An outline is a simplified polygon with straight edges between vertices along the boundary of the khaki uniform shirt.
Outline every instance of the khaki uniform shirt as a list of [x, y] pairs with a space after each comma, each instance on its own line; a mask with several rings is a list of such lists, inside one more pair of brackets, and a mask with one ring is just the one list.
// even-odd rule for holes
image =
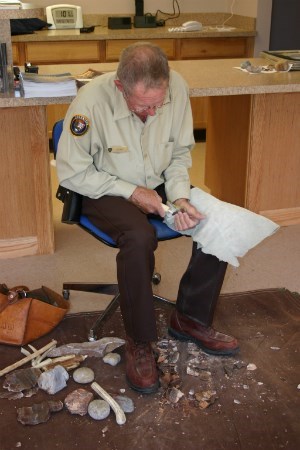
[[104, 195], [121, 196], [128, 199], [138, 185], [153, 189], [164, 182], [168, 200], [172, 202], [178, 198], [190, 198], [190, 184], [188, 169], [191, 165], [190, 151], [194, 144], [192, 115], [187, 84], [178, 73], [171, 71], [168, 95], [162, 108], [157, 109], [155, 116], [148, 116], [145, 124], [129, 109], [122, 94], [115, 86], [116, 73], [108, 73], [98, 77], [79, 90], [78, 94], [70, 106], [66, 115], [57, 153], [57, 172], [61, 185], [91, 198], [98, 198]]

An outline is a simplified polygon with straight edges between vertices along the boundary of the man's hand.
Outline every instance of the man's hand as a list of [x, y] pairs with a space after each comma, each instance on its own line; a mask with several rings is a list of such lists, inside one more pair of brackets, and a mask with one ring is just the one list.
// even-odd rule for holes
[[165, 212], [162, 206], [162, 199], [155, 190], [148, 189], [144, 187], [137, 187], [134, 191], [129, 200], [145, 213], [147, 214], [151, 213], [160, 215], [161, 217], [165, 217]]
[[206, 217], [198, 211], [193, 205], [191, 205], [187, 199], [178, 199], [173, 203], [181, 210], [175, 214], [174, 219], [175, 226], [177, 231], [183, 231], [195, 227], [200, 221]]

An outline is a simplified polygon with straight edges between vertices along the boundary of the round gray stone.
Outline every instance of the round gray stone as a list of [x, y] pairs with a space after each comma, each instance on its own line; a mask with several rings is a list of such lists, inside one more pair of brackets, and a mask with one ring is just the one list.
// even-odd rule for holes
[[82, 384], [91, 383], [94, 379], [94, 371], [91, 369], [86, 367], [82, 367], [77, 369], [73, 372], [73, 378], [75, 382]]
[[102, 400], [94, 400], [89, 404], [88, 409], [88, 413], [90, 417], [96, 420], [102, 420], [106, 418], [107, 418], [110, 413], [110, 406], [106, 401]]
[[125, 413], [129, 413], [133, 412], [135, 407], [133, 401], [128, 397], [119, 395], [114, 398], [116, 402], [117, 402], [124, 412]]

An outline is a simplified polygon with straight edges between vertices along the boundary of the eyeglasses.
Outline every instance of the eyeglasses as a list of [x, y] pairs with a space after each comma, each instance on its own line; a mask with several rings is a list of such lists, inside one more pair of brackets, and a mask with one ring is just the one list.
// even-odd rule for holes
[[[166, 105], [170, 103], [171, 99], [170, 90], [169, 93], [169, 97], [168, 101], [164, 101], [162, 104], [150, 106], [136, 107], [133, 108], [128, 106], [130, 111], [136, 113], [141, 113], [151, 111], [156, 111], [162, 108]], [[123, 95], [128, 105], [128, 101], [130, 104], [130, 97], [124, 92], [123, 91]]]

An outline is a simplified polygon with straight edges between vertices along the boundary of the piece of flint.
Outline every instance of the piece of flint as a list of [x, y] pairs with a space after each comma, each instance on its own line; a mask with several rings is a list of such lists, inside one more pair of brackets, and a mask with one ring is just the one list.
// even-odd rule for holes
[[41, 374], [40, 369], [34, 368], [30, 367], [32, 368], [28, 368], [15, 370], [5, 376], [5, 380], [3, 384], [4, 388], [12, 392], [19, 392], [33, 388], [37, 383], [38, 379]]
[[36, 424], [47, 422], [51, 416], [51, 412], [55, 412], [60, 411], [63, 407], [63, 403], [60, 401], [45, 401], [38, 404], [33, 404], [32, 406], [22, 407], [17, 409], [17, 420], [24, 425], [38, 425]]
[[76, 343], [69, 343], [53, 349], [49, 352], [47, 356], [52, 358], [69, 354], [82, 355], [86, 355], [90, 357], [102, 357], [108, 353], [113, 352], [117, 348], [125, 344], [125, 342], [123, 339], [115, 337], [104, 337], [102, 339], [90, 342]]

